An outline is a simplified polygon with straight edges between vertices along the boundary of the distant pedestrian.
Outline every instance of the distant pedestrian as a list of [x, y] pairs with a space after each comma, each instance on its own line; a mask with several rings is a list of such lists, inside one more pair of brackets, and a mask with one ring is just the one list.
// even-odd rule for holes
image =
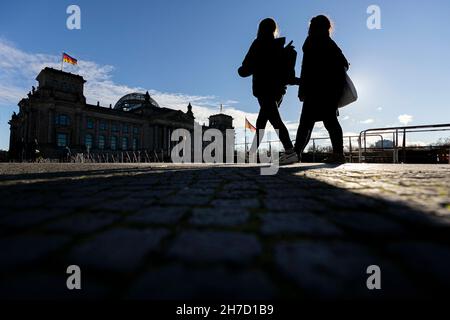
[[64, 154], [65, 162], [71, 162], [71, 151], [69, 147], [67, 146], [65, 146], [64, 150]]
[[40, 157], [40, 153], [38, 141], [37, 139], [34, 139], [31, 148], [32, 162], [36, 162], [39, 157]]

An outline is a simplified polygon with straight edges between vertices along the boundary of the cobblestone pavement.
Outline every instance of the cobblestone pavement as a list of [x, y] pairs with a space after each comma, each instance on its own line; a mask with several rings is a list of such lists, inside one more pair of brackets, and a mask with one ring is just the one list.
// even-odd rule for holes
[[[275, 176], [261, 176], [258, 166], [161, 165], [0, 164], [0, 298], [143, 298], [160, 299], [211, 298], [370, 298], [432, 298], [447, 295], [450, 289], [450, 165], [367, 165], [351, 164], [335, 167], [318, 164], [301, 164], [284, 167]], [[66, 267], [73, 264], [81, 266], [82, 291], [66, 289]], [[382, 290], [368, 290], [366, 267], [374, 264], [381, 268]]]

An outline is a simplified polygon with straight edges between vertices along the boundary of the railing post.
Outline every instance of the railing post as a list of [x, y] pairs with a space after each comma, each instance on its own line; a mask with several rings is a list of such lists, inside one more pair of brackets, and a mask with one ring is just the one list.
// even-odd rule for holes
[[313, 137], [312, 141], [313, 139], [313, 164], [315, 161], [315, 153], [316, 151], [315, 140]]
[[395, 140], [394, 157], [394, 163], [398, 164], [398, 129], [396, 129], [395, 134]]
[[361, 163], [362, 161], [362, 149], [361, 136], [361, 132], [358, 138], [358, 162]]
[[403, 131], [403, 141], [402, 145], [403, 157], [403, 163], [407, 162], [406, 161], [406, 148], [405, 150], [406, 146], [406, 128], [404, 128]]
[[349, 153], [350, 153], [349, 157], [350, 163], [354, 162], [352, 160], [352, 146], [351, 137], [347, 137], [349, 138]]
[[364, 131], [364, 158], [366, 159], [364, 159], [366, 162], [367, 147], [367, 133], [368, 132]]

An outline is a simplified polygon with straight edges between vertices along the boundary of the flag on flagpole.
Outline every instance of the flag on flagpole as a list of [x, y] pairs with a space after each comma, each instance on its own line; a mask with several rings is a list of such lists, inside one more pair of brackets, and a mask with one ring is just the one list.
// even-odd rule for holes
[[65, 53], [63, 53], [62, 61], [73, 65], [77, 65], [77, 59], [76, 59]]
[[245, 120], [245, 129], [249, 129], [251, 131], [256, 132], [256, 127], [251, 124], [247, 119], [246, 117]]
[[249, 119], [245, 118], [245, 128], [250, 130], [254, 132], [256, 132], [256, 127], [251, 124], [248, 120]]

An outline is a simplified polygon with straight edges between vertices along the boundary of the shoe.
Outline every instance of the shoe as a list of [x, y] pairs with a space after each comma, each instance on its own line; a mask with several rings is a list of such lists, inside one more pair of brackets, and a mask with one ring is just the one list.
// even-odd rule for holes
[[287, 151], [282, 155], [280, 156], [279, 160], [279, 164], [282, 165], [286, 165], [295, 163], [299, 162], [299, 158], [296, 152], [292, 150], [293, 151]]
[[344, 164], [346, 163], [346, 159], [344, 155], [345, 154], [334, 154], [334, 153], [329, 157], [327, 157], [324, 161], [324, 163], [333, 164]]

